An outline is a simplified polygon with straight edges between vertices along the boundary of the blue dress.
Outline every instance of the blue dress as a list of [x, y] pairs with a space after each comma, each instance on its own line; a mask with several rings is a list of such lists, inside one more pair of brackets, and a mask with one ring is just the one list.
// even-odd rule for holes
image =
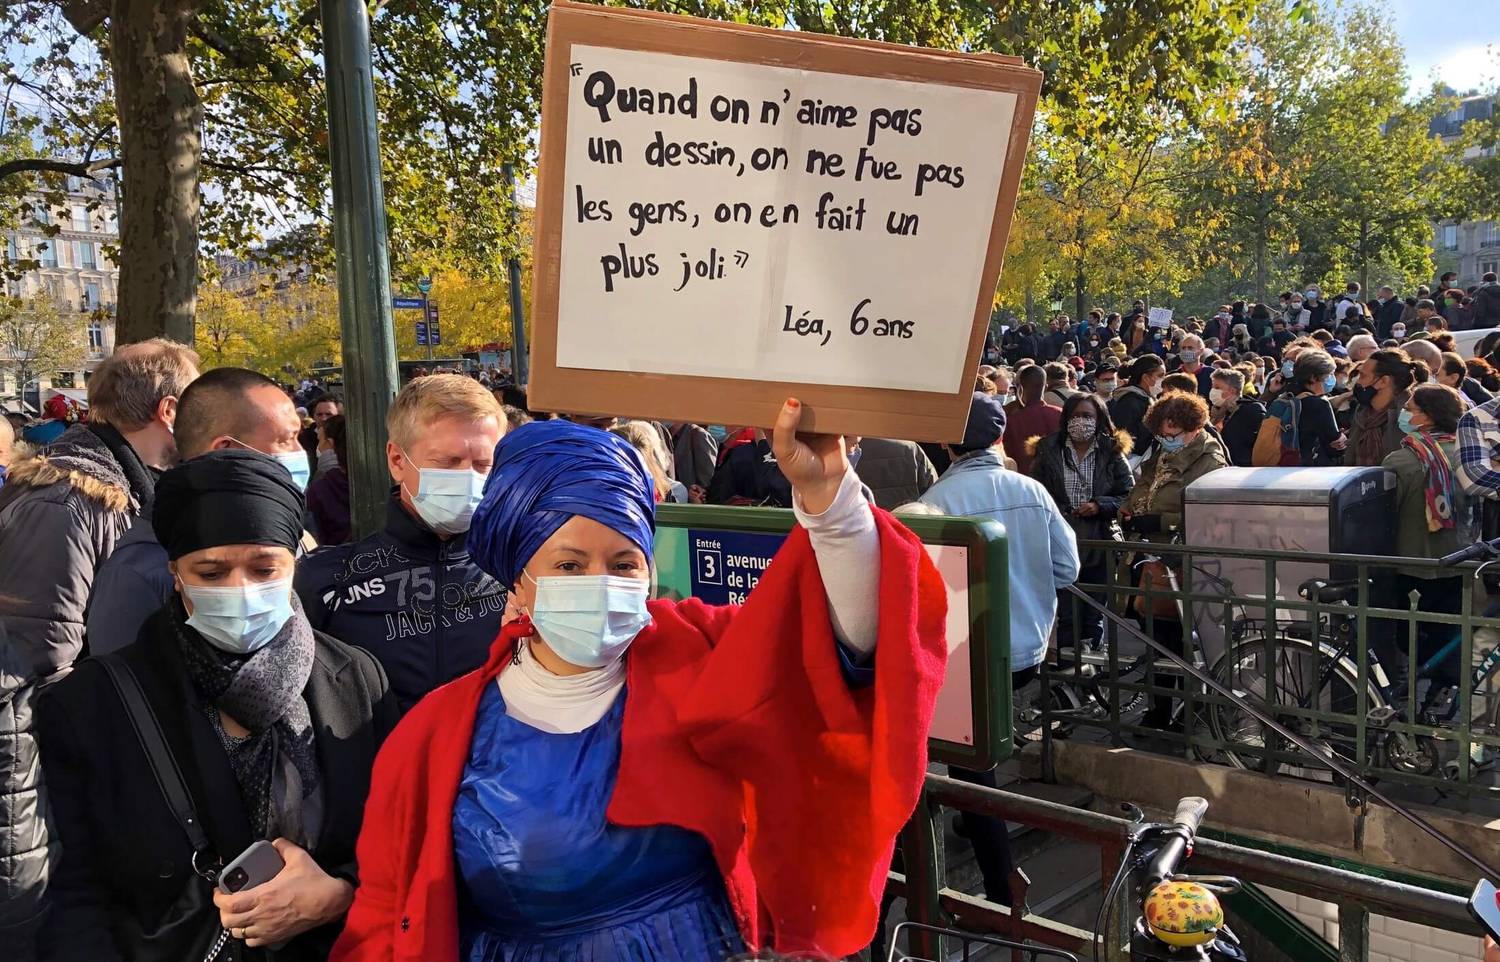
[[453, 817], [455, 854], [460, 882], [460, 929], [465, 962], [717, 962], [744, 950], [719, 871], [706, 839], [696, 833], [672, 825], [641, 828], [610, 826], [604, 818], [618, 771], [625, 692], [597, 723], [576, 734], [546, 733], [507, 715], [498, 685], [490, 683], [482, 699]]

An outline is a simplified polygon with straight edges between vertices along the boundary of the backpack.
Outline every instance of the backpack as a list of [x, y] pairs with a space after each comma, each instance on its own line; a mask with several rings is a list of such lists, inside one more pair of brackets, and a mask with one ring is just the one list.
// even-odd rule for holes
[[1252, 464], [1257, 467], [1284, 466], [1302, 466], [1298, 423], [1300, 419], [1301, 403], [1297, 397], [1284, 397], [1271, 403], [1268, 409], [1267, 416], [1261, 423], [1252, 454]]

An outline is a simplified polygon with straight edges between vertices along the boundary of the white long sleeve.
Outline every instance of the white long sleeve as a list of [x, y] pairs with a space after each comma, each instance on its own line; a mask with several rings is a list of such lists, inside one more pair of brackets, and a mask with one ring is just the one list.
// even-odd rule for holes
[[831, 505], [819, 515], [807, 514], [795, 494], [793, 507], [798, 522], [808, 531], [826, 593], [833, 630], [839, 641], [858, 655], [869, 656], [877, 641], [880, 558], [880, 542], [872, 511], [863, 485], [851, 467], [847, 472]]

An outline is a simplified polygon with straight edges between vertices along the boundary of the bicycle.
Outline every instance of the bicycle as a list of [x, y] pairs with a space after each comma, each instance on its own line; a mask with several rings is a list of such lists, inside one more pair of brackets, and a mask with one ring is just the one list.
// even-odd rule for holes
[[[1238, 693], [1250, 695], [1265, 704], [1273, 687], [1276, 706], [1352, 717], [1359, 703], [1359, 667], [1357, 663], [1357, 618], [1353, 611], [1360, 587], [1359, 582], [1312, 579], [1299, 586], [1299, 594], [1309, 601], [1339, 609], [1320, 614], [1313, 620], [1282, 625], [1269, 639], [1271, 668], [1267, 670], [1267, 636], [1247, 637], [1242, 630], [1215, 667], [1215, 678]], [[1391, 725], [1409, 720], [1430, 729], [1451, 726], [1461, 704], [1457, 685], [1443, 678], [1445, 665], [1459, 654], [1462, 639], [1459, 633], [1414, 669], [1411, 686], [1428, 685], [1412, 720], [1401, 707], [1407, 699], [1401, 684], [1393, 683], [1373, 650], [1367, 651], [1366, 698], [1366, 749], [1386, 767], [1406, 775], [1458, 777], [1458, 760], [1444, 760], [1440, 739]], [[1259, 749], [1267, 747], [1263, 725], [1233, 705], [1216, 705], [1209, 713], [1210, 726], [1226, 762], [1238, 768], [1260, 769]], [[1328, 751], [1353, 758], [1359, 737], [1355, 721], [1327, 721], [1295, 716], [1287, 722], [1300, 733]], [[1486, 652], [1467, 680], [1473, 699], [1485, 700], [1500, 664], [1500, 645]], [[1488, 555], [1475, 576], [1500, 558], [1500, 542], [1483, 542], [1440, 560], [1446, 566]], [[1332, 780], [1326, 769], [1278, 762], [1279, 774]], [[1494, 699], [1475, 729], [1500, 733], [1500, 699]], [[1494, 763], [1479, 745], [1470, 758], [1481, 767]]]
[[1229, 876], [1192, 876], [1177, 873], [1181, 862], [1191, 856], [1196, 835], [1209, 803], [1201, 797], [1180, 798], [1171, 823], [1147, 823], [1139, 809], [1130, 806], [1132, 824], [1119, 865], [1109, 886], [1096, 921], [1093, 948], [1094, 962], [1100, 962], [1103, 940], [1108, 939], [1116, 899], [1122, 890], [1141, 892], [1139, 913], [1130, 931], [1130, 958], [1138, 962], [1247, 962], [1247, 955], [1225, 922], [1218, 896], [1233, 894], [1241, 888], [1239, 880]]

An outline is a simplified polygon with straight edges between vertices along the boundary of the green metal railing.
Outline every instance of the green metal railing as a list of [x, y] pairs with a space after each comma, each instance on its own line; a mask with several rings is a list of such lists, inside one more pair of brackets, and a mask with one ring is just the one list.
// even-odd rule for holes
[[[1346, 759], [1361, 776], [1434, 788], [1455, 796], [1500, 798], [1500, 691], [1500, 655], [1489, 642], [1475, 659], [1476, 631], [1500, 640], [1500, 619], [1480, 617], [1474, 610], [1472, 566], [1444, 569], [1433, 560], [1103, 541], [1079, 543], [1080, 550], [1104, 552], [1103, 577], [1075, 586], [1118, 612], [1127, 612], [1136, 598], [1143, 632], [1156, 639], [1181, 633], [1183, 656], [1294, 732]], [[1055, 735], [1086, 728], [1100, 729], [1118, 744], [1126, 733], [1146, 734], [1133, 712], [1154, 698], [1181, 702], [1180, 731], [1151, 732], [1193, 759], [1230, 763], [1270, 773], [1333, 781], [1329, 769], [1238, 709], [1234, 704], [1152, 654], [1122, 651], [1122, 632], [1106, 618], [1101, 649], [1091, 650], [1077, 632], [1060, 631], [1056, 665], [1043, 665], [1043, 693], [1070, 686], [1071, 699], [1041, 698], [1037, 713], [1045, 756]], [[1424, 632], [1442, 641], [1459, 638], [1452, 659], [1459, 679], [1450, 720], [1445, 709], [1424, 711], [1433, 684], [1418, 674]], [[1459, 611], [1447, 614], [1423, 610], [1420, 590], [1397, 598], [1380, 592], [1396, 571], [1464, 578]], [[1382, 627], [1393, 640], [1386, 659], [1401, 647], [1411, 668], [1404, 685], [1389, 684], [1398, 666], [1371, 662], [1372, 631]], [[1323, 580], [1353, 580], [1350, 598], [1341, 603], [1299, 596], [1298, 586], [1315, 571]], [[1136, 562], [1147, 556], [1162, 558], [1178, 575], [1175, 591], [1140, 583]], [[1091, 609], [1077, 594], [1064, 597], [1064, 613], [1077, 625]], [[1169, 601], [1181, 619], [1152, 613]]]
[[[946, 886], [943, 833], [937, 826], [942, 806], [1001, 818], [1099, 846], [1101, 875], [1110, 876], [1121, 858], [1130, 826], [1126, 819], [930, 774], [914, 816], [902, 837], [905, 873], [891, 873], [891, 889], [907, 899], [906, 918], [1061, 948], [1088, 957], [1095, 934], [1032, 913], [1022, 897], [1011, 910]], [[1195, 873], [1224, 872], [1250, 882], [1337, 903], [1340, 923], [1340, 959], [1355, 962], [1369, 958], [1369, 915], [1385, 915], [1450, 931], [1476, 935], [1481, 931], [1468, 912], [1466, 897], [1217, 840], [1200, 833], [1188, 868]], [[1141, 893], [1123, 890], [1112, 916], [1119, 923], [1102, 935], [1104, 959], [1128, 960], [1129, 926], [1139, 913]], [[913, 948], [924, 958], [942, 958], [940, 946], [930, 939]]]

